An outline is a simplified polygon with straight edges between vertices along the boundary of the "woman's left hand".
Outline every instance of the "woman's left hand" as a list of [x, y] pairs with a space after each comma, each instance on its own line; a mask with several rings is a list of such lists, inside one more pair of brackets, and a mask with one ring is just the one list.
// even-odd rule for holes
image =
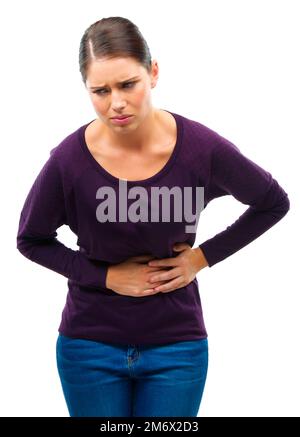
[[174, 251], [182, 252], [177, 256], [172, 258], [168, 258], [156, 260], [152, 260], [148, 262], [148, 266], [163, 267], [174, 267], [167, 271], [156, 272], [149, 276], [149, 282], [152, 283], [158, 281], [169, 280], [168, 282], [159, 286], [154, 288], [154, 290], [164, 292], [169, 292], [185, 286], [191, 282], [199, 271], [209, 265], [200, 247], [193, 249], [186, 243], [178, 243], [173, 246]]

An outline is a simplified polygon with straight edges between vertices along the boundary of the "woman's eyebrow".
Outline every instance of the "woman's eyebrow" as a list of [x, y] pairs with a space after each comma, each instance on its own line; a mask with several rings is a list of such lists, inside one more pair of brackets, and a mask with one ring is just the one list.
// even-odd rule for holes
[[[129, 81], [135, 79], [139, 78], [139, 76], [136, 76], [132, 77], [123, 81], [117, 83], [120, 84], [121, 84]], [[100, 85], [98, 86], [90, 87], [90, 89], [94, 89], [104, 87], [107, 85]]]

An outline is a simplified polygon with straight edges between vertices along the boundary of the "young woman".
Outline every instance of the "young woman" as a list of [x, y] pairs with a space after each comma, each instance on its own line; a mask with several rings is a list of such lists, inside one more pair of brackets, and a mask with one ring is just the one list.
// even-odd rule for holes
[[[57, 367], [70, 416], [197, 416], [206, 380], [208, 363], [208, 344], [196, 275], [204, 268], [220, 262], [254, 240], [280, 220], [289, 210], [288, 196], [271, 174], [242, 154], [237, 146], [201, 123], [170, 111], [152, 107], [151, 92], [158, 82], [158, 62], [152, 59], [148, 46], [136, 25], [124, 17], [108, 17], [96, 22], [87, 29], [81, 39], [79, 61], [82, 78], [98, 117], [71, 133], [50, 151], [50, 156], [38, 175], [26, 199], [21, 213], [16, 246], [24, 256], [68, 278], [68, 291], [57, 338]], [[212, 199], [229, 194], [250, 207], [230, 226], [193, 249], [199, 214]], [[71, 250], [58, 240], [56, 229], [65, 224], [78, 236], [79, 251]]]

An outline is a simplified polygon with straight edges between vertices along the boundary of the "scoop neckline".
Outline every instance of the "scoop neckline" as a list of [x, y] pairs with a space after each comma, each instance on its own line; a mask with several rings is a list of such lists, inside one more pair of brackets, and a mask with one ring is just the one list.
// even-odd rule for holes
[[169, 113], [174, 117], [176, 124], [177, 131], [176, 134], [176, 142], [172, 152], [168, 160], [162, 168], [156, 173], [150, 177], [145, 179], [139, 180], [132, 180], [122, 179], [115, 176], [110, 173], [96, 160], [90, 151], [87, 145], [85, 137], [85, 133], [86, 129], [95, 119], [83, 125], [79, 130], [79, 136], [81, 147], [95, 169], [99, 172], [111, 182], [115, 184], [126, 181], [127, 185], [135, 185], [133, 184], [147, 185], [158, 180], [161, 177], [169, 171], [174, 163], [179, 151], [180, 145], [181, 147], [183, 128], [182, 121], [179, 115], [173, 112], [164, 109], [160, 109]]

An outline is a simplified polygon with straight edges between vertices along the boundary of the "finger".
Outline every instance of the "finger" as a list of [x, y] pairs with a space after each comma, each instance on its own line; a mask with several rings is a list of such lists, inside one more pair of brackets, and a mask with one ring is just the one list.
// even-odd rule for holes
[[150, 270], [149, 271], [150, 274], [160, 273], [166, 271], [171, 271], [169, 270], [173, 268], [171, 267], [166, 267], [162, 266], [154, 267], [150, 267], [148, 266]]
[[147, 286], [148, 285], [150, 289], [151, 286], [154, 290], [154, 288], [160, 286], [158, 285], [164, 284], [167, 282], [165, 281], [158, 281], [153, 283], [147, 282]]
[[143, 290], [142, 293], [145, 294], [154, 294], [160, 292], [154, 289], [150, 288], [149, 289]]
[[168, 272], [160, 272], [151, 276], [150, 275], [149, 282], [152, 283], [157, 281], [161, 281], [170, 280], [174, 278], [176, 278], [180, 275], [181, 271], [179, 268], [174, 268], [171, 270], [166, 271]]
[[152, 260], [148, 262], [148, 266], [153, 266], [158, 267], [163, 266], [167, 267], [168, 266], [176, 266], [178, 265], [178, 261], [177, 257], [173, 257], [175, 258], [169, 258], [158, 260]]
[[177, 278], [167, 283], [154, 288], [154, 290], [162, 292], [167, 292], [172, 291], [183, 286], [182, 283], [183, 283], [182, 278], [183, 277], [177, 277]]

